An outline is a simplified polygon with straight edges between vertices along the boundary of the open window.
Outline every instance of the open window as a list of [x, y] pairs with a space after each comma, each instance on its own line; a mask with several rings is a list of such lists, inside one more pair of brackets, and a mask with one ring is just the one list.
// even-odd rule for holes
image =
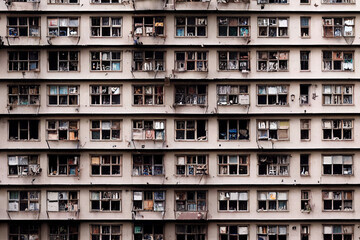
[[180, 156], [176, 156], [176, 174], [180, 176], [197, 176], [208, 175], [208, 164], [207, 155], [178, 155]]
[[347, 36], [354, 36], [355, 21], [354, 17], [339, 18], [333, 17], [324, 17], [323, 20], [323, 37], [327, 38]]
[[309, 119], [300, 119], [300, 139], [303, 141], [309, 141], [311, 136], [310, 134], [311, 132], [311, 120]]
[[8, 88], [8, 100], [9, 105], [21, 105], [19, 106], [28, 105], [40, 105], [40, 86], [38, 85], [9, 85]]
[[164, 141], [165, 139], [165, 120], [133, 120], [132, 139], [135, 140], [155, 140]]
[[261, 176], [289, 176], [290, 174], [290, 155], [258, 155], [258, 175]]
[[266, 18], [260, 17], [262, 18], [258, 18], [258, 36], [261, 37], [288, 37], [288, 28], [289, 18]]
[[39, 155], [8, 155], [8, 175], [11, 176], [32, 176], [39, 175], [41, 172], [39, 161]]
[[310, 238], [310, 225], [301, 225], [300, 228], [300, 240], [309, 240]]
[[48, 174], [51, 176], [77, 176], [79, 175], [80, 157], [79, 155], [48, 155]]
[[49, 71], [57, 71], [64, 72], [75, 71], [79, 71], [79, 51], [49, 51], [49, 59], [48, 57], [49, 65]]
[[71, 212], [78, 211], [79, 209], [79, 192], [77, 191], [48, 191], [47, 194], [47, 211], [50, 212]]
[[284, 71], [288, 71], [289, 65], [288, 66], [289, 60], [289, 51], [258, 51], [257, 54], [257, 70], [259, 71], [272, 72]]
[[[310, 38], [310, 24], [311, 18], [309, 17], [300, 17], [300, 34], [301, 38]], [[303, 1], [310, 1], [308, 0], [300, 0]], [[306, 3], [300, 3], [303, 4], [308, 4]]]
[[40, 52], [38, 51], [9, 51], [8, 54], [8, 71], [15, 71], [19, 72], [28, 71], [38, 71], [40, 70], [39, 66], [40, 58]]
[[121, 211], [121, 191], [90, 191], [90, 210], [93, 211]]
[[302, 190], [301, 193], [301, 210], [305, 212], [310, 212], [311, 210], [311, 191], [309, 190]]
[[134, 24], [134, 35], [137, 36], [149, 37], [150, 36], [154, 37], [161, 36], [165, 36], [165, 17], [159, 16], [149, 16], [143, 17], [137, 16], [133, 18]]
[[323, 119], [322, 122], [322, 128], [323, 134], [322, 139], [325, 140], [353, 140], [353, 120], [351, 119], [343, 119], [345, 120], [336, 119], [332, 120], [328, 119]]
[[164, 103], [164, 89], [163, 85], [134, 85], [133, 88], [133, 104], [136, 105], [163, 105]]
[[289, 120], [258, 120], [257, 122], [258, 136], [258, 140], [290, 140], [289, 135], [290, 124]]
[[133, 156], [133, 163], [132, 176], [153, 176], [164, 175], [164, 170], [163, 155], [138, 154], [134, 155]]
[[249, 140], [249, 126], [250, 120], [248, 119], [242, 119], [238, 120], [219, 120], [218, 123], [219, 135], [218, 139], [221, 140]]
[[345, 51], [324, 51], [322, 52], [323, 56], [323, 71], [354, 71], [353, 60], [354, 62], [354, 52], [350, 51], [349, 52]]
[[109, 86], [103, 85], [90, 85], [90, 94], [91, 104], [92, 106], [111, 105], [120, 105], [121, 103], [122, 86], [120, 85], [116, 86], [116, 85]]
[[12, 141], [20, 141], [35, 140], [39, 140], [39, 120], [9, 120], [9, 140]]
[[179, 72], [188, 71], [192, 71], [203, 72], [208, 71], [208, 52], [206, 51], [190, 51], [186, 52], [175, 52], [175, 70]]
[[79, 126], [79, 120], [47, 120], [46, 123], [47, 136], [47, 140], [59, 140], [76, 141], [80, 138], [78, 138]]
[[8, 191], [8, 210], [9, 212], [26, 211], [40, 211], [40, 192], [38, 191]]
[[226, 71], [235, 70], [243, 72], [247, 72], [250, 71], [250, 52], [246, 51], [242, 51], [238, 52], [234, 51], [230, 51], [226, 52], [222, 51], [218, 52], [219, 56], [219, 70], [222, 71]]
[[207, 209], [207, 203], [206, 205], [207, 199], [207, 192], [205, 191], [175, 191], [176, 211], [198, 212], [199, 212], [208, 210]]
[[180, 105], [203, 105], [207, 104], [207, 85], [175, 85], [175, 104]]
[[310, 154], [300, 154], [300, 175], [303, 176], [309, 176], [310, 174]]

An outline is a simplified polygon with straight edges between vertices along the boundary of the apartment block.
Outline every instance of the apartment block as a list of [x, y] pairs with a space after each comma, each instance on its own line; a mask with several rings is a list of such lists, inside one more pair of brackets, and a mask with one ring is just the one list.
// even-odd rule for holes
[[355, 0], [4, 0], [0, 5], [0, 80], [0, 162], [0, 223], [1, 239], [16, 240], [324, 240], [360, 240], [360, 191], [359, 186], [360, 168], [355, 166], [360, 156], [359, 78], [360, 66], [359, 34], [360, 18], [360, 3]]

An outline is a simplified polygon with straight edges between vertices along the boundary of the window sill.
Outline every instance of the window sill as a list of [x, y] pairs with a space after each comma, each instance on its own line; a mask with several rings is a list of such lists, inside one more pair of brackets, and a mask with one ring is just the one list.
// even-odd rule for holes
[[165, 107], [165, 104], [132, 104], [132, 107]]
[[41, 36], [19, 36], [7, 35], [6, 38], [11, 38], [9, 39], [14, 38], [35, 38], [33, 39], [37, 38], [41, 38]]
[[218, 210], [218, 213], [248, 213], [251, 211], [247, 210]]
[[261, 105], [257, 104], [256, 107], [290, 107], [289, 103], [287, 104], [273, 104], [265, 105], [267, 104]]
[[122, 107], [122, 104], [91, 104], [88, 106], [93, 107]]
[[257, 174], [257, 177], [290, 177], [290, 175], [261, 175]]
[[343, 141], [355, 141], [352, 139], [322, 139], [322, 141], [332, 141], [336, 142]]
[[249, 174], [217, 174], [218, 177], [248, 177], [251, 175]]
[[[109, 39], [114, 38], [122, 38], [122, 35], [118, 36], [90, 36], [90, 38], [96, 38], [94, 39], [99, 38], [111, 38]], [[120, 29], [122, 26], [119, 26]]]
[[321, 105], [326, 107], [327, 105], [328, 107], [335, 106], [355, 106], [355, 104], [323, 104]]
[[90, 139], [91, 142], [122, 142], [122, 139]]
[[260, 212], [268, 213], [279, 212], [291, 212], [288, 210], [264, 210], [259, 209], [255, 210], [259, 213]]
[[51, 105], [47, 104], [47, 107], [80, 107], [80, 105], [70, 105], [68, 104], [64, 105], [66, 104], [62, 105], [59, 104], [55, 105]]
[[8, 139], [9, 142], [39, 142], [42, 140], [38, 139], [25, 140], [23, 139], [19, 140], [13, 139]]

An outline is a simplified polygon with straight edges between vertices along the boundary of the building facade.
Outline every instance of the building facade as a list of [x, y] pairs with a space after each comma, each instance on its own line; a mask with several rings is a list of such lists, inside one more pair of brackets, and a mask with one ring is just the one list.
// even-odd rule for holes
[[0, 170], [0, 221], [1, 239], [60, 240], [171, 240], [354, 240], [360, 238], [359, 221], [360, 204], [355, 203], [360, 199], [359, 181], [360, 169], [354, 165], [359, 157], [360, 123], [358, 111], [360, 86], [358, 79], [360, 52], [358, 48], [360, 23], [358, 2], [353, 0], [101, 0], [7, 0], [1, 3], [0, 114], [0, 159], [4, 165]]

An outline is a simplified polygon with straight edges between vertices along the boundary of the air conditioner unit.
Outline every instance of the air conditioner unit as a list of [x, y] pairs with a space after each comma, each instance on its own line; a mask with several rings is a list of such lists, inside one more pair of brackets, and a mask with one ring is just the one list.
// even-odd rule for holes
[[247, 105], [251, 104], [249, 102], [249, 95], [240, 95], [239, 97], [239, 101], [240, 105]]

